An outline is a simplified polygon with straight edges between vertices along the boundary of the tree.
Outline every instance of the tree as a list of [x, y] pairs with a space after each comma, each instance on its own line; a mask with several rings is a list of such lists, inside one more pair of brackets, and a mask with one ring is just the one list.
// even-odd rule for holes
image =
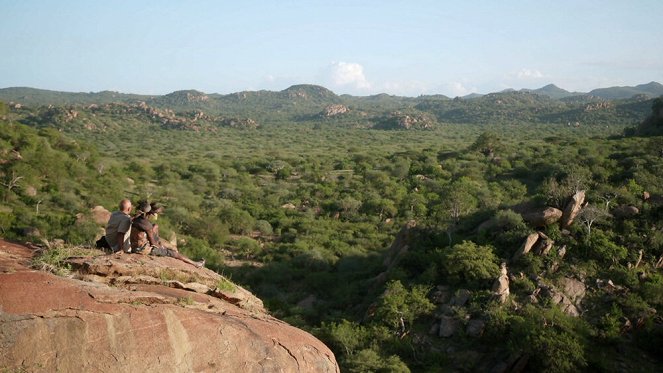
[[430, 290], [428, 286], [416, 285], [411, 290], [407, 290], [399, 280], [388, 283], [376, 312], [377, 317], [390, 327], [394, 329], [401, 335], [405, 335], [409, 330], [414, 320], [418, 317], [428, 314], [433, 311], [435, 307], [427, 298], [427, 294]]
[[7, 201], [7, 198], [13, 189], [18, 186], [18, 184], [23, 178], [23, 176], [17, 176], [13, 170], [12, 169], [12, 173], [11, 177], [7, 175], [5, 181], [0, 182], [0, 184], [1, 184], [7, 188], [7, 191], [4, 198], [5, 202]]
[[587, 204], [578, 214], [578, 219], [583, 223], [587, 230], [587, 235], [586, 240], [589, 241], [591, 234], [592, 225], [596, 222], [600, 222], [605, 220], [610, 217], [610, 214], [605, 210], [594, 205]]
[[480, 246], [471, 241], [464, 241], [451, 247], [443, 250], [443, 266], [451, 279], [460, 282], [465, 282], [477, 285], [496, 278], [500, 272], [498, 264], [498, 259], [494, 253], [491, 246]]
[[493, 158], [496, 152], [502, 149], [503, 145], [500, 138], [494, 132], [486, 131], [481, 134], [469, 148], [469, 150], [473, 151], [477, 151], [487, 157]]

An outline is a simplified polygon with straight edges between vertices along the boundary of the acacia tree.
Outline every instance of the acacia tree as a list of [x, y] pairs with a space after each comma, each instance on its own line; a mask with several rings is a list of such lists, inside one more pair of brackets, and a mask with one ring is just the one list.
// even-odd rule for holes
[[487, 157], [494, 157], [496, 152], [502, 149], [503, 145], [499, 137], [494, 132], [486, 131], [481, 134], [469, 148], [470, 151], [477, 151]]

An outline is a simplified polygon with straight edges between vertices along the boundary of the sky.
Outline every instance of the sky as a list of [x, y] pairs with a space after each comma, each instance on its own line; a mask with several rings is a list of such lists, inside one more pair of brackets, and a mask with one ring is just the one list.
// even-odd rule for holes
[[223, 94], [247, 90], [282, 90], [294, 84], [319, 84], [339, 94], [366, 95], [381, 93], [405, 96], [440, 93], [452, 97], [507, 89], [538, 88], [551, 83], [567, 90], [585, 92], [601, 87], [636, 85], [655, 81], [663, 83], [663, 0], [581, 0], [537, 1], [515, 0], [486, 1], [400, 0], [217, 1], [189, 0], [128, 1], [46, 0], [0, 0], [0, 88], [16, 86], [75, 92], [119, 91], [124, 93], [163, 94], [184, 89]]

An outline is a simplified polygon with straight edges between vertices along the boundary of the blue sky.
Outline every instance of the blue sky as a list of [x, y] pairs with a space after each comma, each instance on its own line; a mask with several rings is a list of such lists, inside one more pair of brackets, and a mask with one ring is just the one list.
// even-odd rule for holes
[[663, 0], [490, 1], [317, 1], [167, 1], [100, 1], [0, 0], [0, 87], [22, 86], [75, 92], [110, 90], [130, 93], [163, 94], [182, 89], [195, 89], [210, 93], [228, 93], [246, 90], [282, 90], [293, 84], [320, 84], [340, 94], [364, 95], [382, 93], [411, 96], [440, 93], [451, 96], [498, 91], [507, 88], [538, 88], [550, 82], [570, 91], [589, 91], [593, 88], [646, 83], [654, 80], [663, 83], [663, 28], [661, 24]]

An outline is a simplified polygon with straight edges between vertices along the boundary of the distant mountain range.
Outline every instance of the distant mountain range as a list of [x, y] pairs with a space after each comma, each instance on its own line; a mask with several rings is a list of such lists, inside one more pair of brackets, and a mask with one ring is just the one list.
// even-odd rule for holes
[[[193, 90], [176, 91], [165, 95], [152, 95], [130, 94], [110, 91], [92, 92], [88, 93], [80, 92], [66, 92], [46, 90], [26, 87], [11, 87], [0, 89], [0, 101], [11, 102], [16, 102], [26, 105], [58, 105], [142, 101], [149, 101], [161, 97], [165, 102], [174, 100], [179, 103], [190, 100], [179, 96], [208, 96], [204, 92]], [[627, 99], [640, 95], [650, 98], [658, 97], [663, 95], [663, 84], [652, 82], [635, 86], [619, 86], [595, 89], [589, 92], [570, 92], [553, 84], [549, 84], [537, 89], [522, 89], [516, 92], [526, 92], [546, 96], [556, 100], [577, 96], [583, 96], [590, 98], [610, 100]], [[314, 87], [321, 99], [331, 99], [339, 96], [324, 87], [314, 85], [302, 84], [292, 86], [282, 91], [276, 92], [263, 90], [259, 91], [245, 91], [223, 95], [214, 93], [208, 95], [213, 97], [256, 96], [275, 94], [290, 95], [303, 87]], [[394, 96], [386, 94], [378, 94], [370, 96], [360, 96], [342, 95], [341, 97], [357, 99], [364, 102], [384, 103], [390, 101], [404, 102], [413, 97]], [[451, 99], [443, 95], [423, 95], [418, 98], [424, 98]], [[485, 96], [485, 94], [472, 93], [461, 98], [472, 99]], [[507, 89], [497, 93], [507, 93], [517, 91], [512, 89]]]
[[[663, 85], [657, 82], [652, 82], [631, 87], [629, 86], [620, 87], [598, 88], [586, 93], [582, 92], [571, 92], [561, 88], [553, 84], [549, 84], [538, 89], [523, 89], [519, 92], [528, 92], [536, 94], [543, 95], [556, 99], [560, 99], [575, 96], [584, 96], [610, 100], [633, 98], [633, 96], [642, 95], [652, 98], [663, 95]], [[472, 98], [481, 97], [481, 94], [473, 93], [462, 98]], [[508, 89], [501, 92], [516, 91], [512, 89]]]
[[[246, 91], [227, 94], [209, 94], [195, 90], [182, 90], [163, 95], [142, 95], [105, 91], [93, 93], [71, 93], [20, 87], [0, 89], [0, 99], [15, 109], [22, 107], [32, 110], [49, 107], [70, 107], [82, 116], [75, 121], [88, 123], [103, 113], [133, 112], [137, 115], [154, 117], [172, 127], [193, 127], [205, 121], [215, 125], [245, 123], [255, 126], [291, 122], [325, 123], [342, 126], [389, 128], [433, 128], [438, 123], [480, 123], [521, 122], [567, 124], [633, 125], [642, 122], [651, 111], [653, 98], [663, 95], [663, 85], [653, 82], [633, 87], [615, 87], [596, 89], [589, 92], [570, 92], [551, 84], [532, 90], [510, 90], [482, 95], [476, 94], [453, 98], [442, 95], [424, 95], [416, 97], [406, 97], [381, 94], [366, 96], [338, 95], [326, 88], [315, 85], [295, 85], [281, 91]], [[39, 122], [48, 122], [46, 116], [54, 114], [41, 110]]]

